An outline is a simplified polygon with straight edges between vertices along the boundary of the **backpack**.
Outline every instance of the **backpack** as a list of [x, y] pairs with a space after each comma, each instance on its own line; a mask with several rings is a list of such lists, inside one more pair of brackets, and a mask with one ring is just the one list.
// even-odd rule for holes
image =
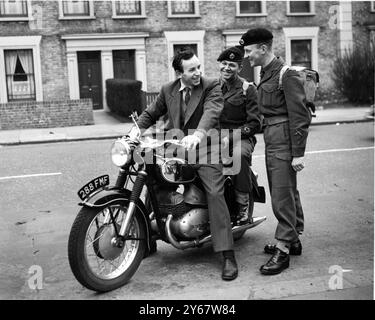
[[315, 106], [314, 102], [316, 91], [319, 86], [319, 75], [317, 71], [303, 67], [297, 66], [292, 66], [284, 65], [280, 71], [279, 84], [278, 88], [283, 91], [282, 84], [282, 78], [285, 72], [290, 69], [297, 71], [302, 78], [306, 96], [306, 105], [311, 111], [313, 117], [315, 117]]

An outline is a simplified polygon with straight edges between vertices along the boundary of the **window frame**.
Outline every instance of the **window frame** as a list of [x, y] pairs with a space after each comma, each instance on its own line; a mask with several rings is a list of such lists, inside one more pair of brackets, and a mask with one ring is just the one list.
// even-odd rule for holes
[[261, 12], [259, 13], [241, 13], [240, 10], [240, 4], [241, 0], [237, 0], [236, 3], [236, 17], [258, 17], [267, 16], [267, 10], [266, 1], [258, 1], [261, 2]]
[[287, 8], [287, 12], [286, 15], [289, 16], [312, 16], [316, 15], [315, 8], [315, 1], [309, 1], [310, 5], [310, 12], [304, 12], [294, 13], [290, 11], [290, 2], [292, 1], [286, 1]]
[[370, 11], [371, 13], [375, 13], [375, 1], [370, 1]]
[[117, 14], [116, 9], [116, 2], [118, 2], [118, 0], [112, 0], [112, 19], [133, 19], [146, 18], [145, 2], [147, 1], [143, 0], [139, 0], [141, 7], [141, 14], [139, 15], [135, 15]]
[[[172, 61], [174, 54], [174, 45], [183, 44], [193, 44], [197, 45], [197, 52], [199, 60], [201, 64], [201, 69], [202, 75], [204, 75], [204, 40], [205, 30], [196, 30], [194, 31], [165, 31], [164, 33], [167, 43], [168, 61]], [[170, 62], [168, 65], [168, 73], [170, 81], [175, 81], [176, 77], [175, 71]]]
[[22, 1], [26, 1], [27, 7], [27, 16], [14, 16], [4, 17], [0, 16], [0, 21], [29, 21], [33, 20], [32, 11], [31, 0], [24, 0]]
[[194, 14], [173, 14], [172, 11], [172, 1], [170, 0], [168, 0], [168, 18], [196, 18], [200, 17], [199, 6], [199, 1], [195, 0], [193, 1], [194, 7]]
[[285, 60], [288, 65], [291, 65], [291, 40], [311, 40], [311, 68], [318, 71], [318, 58], [319, 60], [318, 51], [318, 41], [319, 27], [284, 27], [283, 29], [285, 37]]
[[68, 16], [64, 15], [63, 8], [63, 1], [67, 1], [65, 0], [59, 0], [58, 5], [59, 3], [59, 20], [85, 20], [96, 19], [94, 11], [94, 1], [92, 0], [79, 0], [82, 1], [88, 1], [89, 5], [89, 15], [80, 15]]
[[0, 103], [8, 103], [8, 91], [6, 81], [5, 63], [5, 59], [4, 50], [14, 50], [31, 49], [33, 58], [34, 70], [35, 92], [36, 99], [28, 101], [43, 101], [43, 91], [41, 66], [40, 49], [40, 45], [42, 36], [7, 36], [5, 37], [0, 37], [0, 70], [5, 70], [2, 72], [0, 72]]

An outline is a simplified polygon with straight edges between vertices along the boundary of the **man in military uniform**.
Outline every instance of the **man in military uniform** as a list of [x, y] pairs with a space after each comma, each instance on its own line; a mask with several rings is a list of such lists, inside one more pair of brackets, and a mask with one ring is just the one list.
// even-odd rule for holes
[[267, 174], [271, 196], [273, 212], [278, 221], [275, 236], [277, 241], [276, 245], [268, 245], [264, 248], [264, 252], [273, 254], [272, 258], [260, 268], [261, 273], [265, 275], [277, 274], [289, 267], [289, 255], [301, 255], [302, 247], [299, 237], [304, 228], [304, 218], [297, 185], [297, 173], [304, 168], [304, 156], [311, 116], [306, 106], [306, 99], [302, 80], [297, 72], [289, 69], [282, 78], [282, 90], [279, 86], [280, 71], [285, 63], [281, 58], [274, 55], [272, 48], [273, 35], [269, 30], [261, 28], [249, 29], [241, 38], [240, 43], [244, 47], [245, 55], [249, 60], [251, 66], [261, 66], [261, 76], [258, 88], [258, 107], [264, 118], [264, 137]]
[[[242, 62], [244, 57], [242, 48], [236, 47], [230, 47], [222, 52], [218, 57], [220, 72], [220, 82], [224, 100], [224, 108], [220, 117], [220, 123], [221, 129], [237, 129], [241, 130], [241, 139], [233, 143], [240, 143], [241, 157], [240, 166], [240, 172], [233, 177], [234, 183], [236, 200], [238, 211], [238, 224], [240, 225], [252, 222], [252, 211], [249, 213], [249, 206], [251, 190], [251, 156], [256, 143], [256, 139], [254, 135], [260, 131], [261, 127], [260, 113], [257, 104], [257, 91], [255, 85], [246, 81], [238, 75], [242, 68]], [[224, 145], [229, 145], [230, 136], [225, 136], [223, 140]], [[234, 145], [233, 149], [238, 150]]]

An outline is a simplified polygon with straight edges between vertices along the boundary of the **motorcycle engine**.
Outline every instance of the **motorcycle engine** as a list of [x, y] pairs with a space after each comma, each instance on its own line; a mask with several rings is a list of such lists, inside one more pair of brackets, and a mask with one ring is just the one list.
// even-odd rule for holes
[[174, 216], [170, 223], [171, 230], [178, 240], [192, 240], [209, 233], [209, 220], [208, 209], [202, 208], [193, 208], [180, 217]]

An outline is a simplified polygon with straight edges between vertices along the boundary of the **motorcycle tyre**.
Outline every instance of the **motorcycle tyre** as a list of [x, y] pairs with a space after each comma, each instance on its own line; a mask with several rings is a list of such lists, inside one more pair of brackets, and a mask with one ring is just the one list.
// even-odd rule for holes
[[[250, 198], [249, 205], [249, 210], [248, 210], [250, 218], [251, 217], [253, 216], [254, 206], [254, 201], [251, 196]], [[247, 230], [242, 231], [233, 235], [233, 240], [236, 241], [240, 240], [243, 237]]]
[[119, 276], [114, 279], [107, 280], [96, 277], [91, 271], [84, 257], [84, 251], [86, 232], [92, 221], [103, 208], [95, 208], [83, 207], [79, 212], [72, 226], [68, 243], [68, 256], [71, 269], [78, 282], [88, 289], [99, 292], [106, 292], [114, 290], [126, 284], [132, 277], [137, 270], [145, 254], [147, 248], [146, 241], [146, 228], [144, 224], [144, 221], [137, 210], [134, 212], [133, 219], [137, 219], [140, 230], [139, 238], [145, 238], [145, 241], [140, 240], [138, 250], [133, 261], [127, 270]]

